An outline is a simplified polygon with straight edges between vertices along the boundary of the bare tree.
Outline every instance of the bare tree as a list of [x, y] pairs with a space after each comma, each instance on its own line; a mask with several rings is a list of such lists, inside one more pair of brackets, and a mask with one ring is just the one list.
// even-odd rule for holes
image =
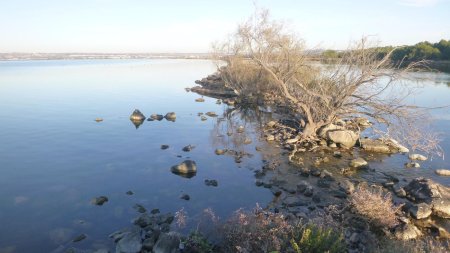
[[[262, 10], [238, 27], [237, 31], [224, 43], [214, 48], [216, 52], [228, 65], [218, 69], [227, 86], [233, 89], [239, 96], [262, 96], [269, 99], [281, 101], [300, 114], [299, 120], [303, 128], [302, 133], [304, 139], [315, 139], [320, 128], [333, 122], [337, 119], [365, 115], [378, 123], [379, 129], [387, 136], [393, 133], [389, 130], [396, 126], [403, 131], [396, 136], [408, 138], [405, 126], [413, 126], [414, 121], [426, 113], [418, 107], [407, 104], [405, 100], [411, 92], [410, 87], [405, 87], [401, 81], [404, 74], [421, 65], [422, 62], [412, 63], [405, 67], [399, 68], [400, 64], [394, 64], [389, 60], [394, 49], [380, 58], [375, 46], [369, 44], [366, 38], [356, 43], [346, 50], [339, 62], [324, 69], [309, 62], [310, 55], [303, 42], [295, 33], [289, 31], [284, 23], [270, 20], [268, 10]], [[420, 145], [410, 145], [418, 149], [422, 148], [428, 152], [438, 150], [433, 138], [429, 143], [423, 139]], [[415, 139], [420, 138], [415, 130]]]

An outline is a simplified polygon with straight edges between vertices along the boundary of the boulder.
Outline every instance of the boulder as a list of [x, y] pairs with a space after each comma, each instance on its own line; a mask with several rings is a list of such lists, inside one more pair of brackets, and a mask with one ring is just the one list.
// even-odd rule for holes
[[358, 158], [351, 160], [349, 165], [354, 168], [358, 168], [367, 166], [368, 165], [367, 161], [366, 161], [362, 158]]
[[130, 116], [130, 120], [135, 121], [143, 121], [145, 120], [145, 116], [137, 109], [136, 108]]
[[326, 125], [319, 129], [318, 133], [319, 137], [323, 138], [327, 138], [327, 135], [328, 131], [340, 130], [344, 130], [345, 128], [341, 126], [336, 125], [331, 123], [331, 124]]
[[398, 152], [403, 153], [409, 153], [409, 149], [402, 145], [397, 141], [391, 138], [386, 140], [386, 143], [397, 150]]
[[431, 207], [428, 204], [424, 203], [419, 203], [421, 204], [414, 205], [409, 209], [409, 213], [416, 219], [423, 219], [428, 217], [431, 215], [432, 211]]
[[446, 169], [439, 169], [435, 171], [436, 174], [442, 176], [450, 176], [450, 170]]
[[360, 142], [361, 148], [368, 152], [385, 153], [394, 153], [391, 149], [389, 145], [385, 143], [381, 140], [376, 140], [365, 138], [366, 139], [361, 139]]
[[408, 168], [420, 168], [420, 164], [416, 162], [408, 162], [410, 163], [405, 163], [405, 167]]
[[175, 253], [179, 252], [180, 245], [181, 239], [180, 241], [180, 237], [177, 233], [173, 232], [168, 232], [170, 233], [162, 233], [159, 237], [156, 243], [153, 248], [153, 252], [156, 253]]
[[411, 181], [405, 188], [407, 194], [407, 198], [417, 203], [426, 203], [430, 205], [432, 210], [432, 213], [437, 216], [443, 218], [450, 218], [450, 188], [437, 183], [430, 179], [418, 178]]
[[409, 157], [410, 160], [416, 160], [423, 161], [427, 160], [427, 157], [424, 156], [419, 154], [410, 154]]
[[139, 230], [135, 230], [126, 234], [117, 242], [116, 247], [116, 253], [137, 253], [141, 252], [142, 246], [142, 239], [141, 234]]
[[346, 148], [350, 148], [354, 146], [359, 138], [359, 134], [356, 133], [350, 130], [334, 130], [332, 131], [328, 131], [327, 134], [327, 138], [335, 143], [342, 145], [340, 146]]
[[176, 117], [176, 113], [174, 112], [170, 112], [165, 115], [166, 120], [171, 121], [175, 121], [177, 116]]
[[396, 238], [400, 240], [409, 240], [414, 239], [422, 235], [421, 231], [414, 225], [412, 224], [404, 224], [398, 227], [397, 227], [394, 233]]
[[178, 165], [175, 165], [171, 167], [171, 171], [176, 174], [184, 174], [189, 175], [196, 174], [197, 170], [197, 167], [195, 161], [190, 160], [186, 160], [184, 161]]

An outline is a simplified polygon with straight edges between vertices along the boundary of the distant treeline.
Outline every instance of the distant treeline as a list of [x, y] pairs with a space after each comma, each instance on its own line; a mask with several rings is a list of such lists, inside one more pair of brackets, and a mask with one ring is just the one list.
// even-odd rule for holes
[[[392, 53], [391, 58], [392, 60], [397, 62], [402, 61], [414, 61], [425, 60], [446, 61], [450, 60], [450, 40], [446, 40], [442, 39], [437, 43], [431, 43], [427, 41], [421, 42], [411, 46], [405, 46], [399, 47]], [[345, 53], [345, 51], [326, 50], [322, 52], [322, 57], [326, 59], [332, 59], [341, 58]], [[389, 46], [385, 47], [379, 47], [374, 49], [377, 50], [378, 58], [382, 58], [391, 51], [395, 47]]]

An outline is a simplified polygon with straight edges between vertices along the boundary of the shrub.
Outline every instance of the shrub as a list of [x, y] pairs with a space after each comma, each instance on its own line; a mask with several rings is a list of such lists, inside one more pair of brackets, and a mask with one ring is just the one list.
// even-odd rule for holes
[[350, 200], [352, 205], [358, 213], [362, 215], [370, 221], [374, 225], [378, 227], [384, 227], [391, 228], [398, 224], [396, 217], [396, 213], [400, 208], [393, 205], [391, 193], [384, 194], [381, 188], [373, 189], [363, 186], [359, 186], [355, 192], [352, 195]]
[[297, 230], [295, 237], [290, 241], [293, 250], [297, 253], [307, 252], [316, 253], [320, 253], [324, 252], [335, 253], [346, 252], [346, 247], [343, 238], [342, 234], [338, 233], [333, 230], [329, 228], [324, 228], [314, 225], [308, 225]]
[[183, 240], [182, 241], [184, 245], [184, 249], [183, 252], [186, 253], [212, 253], [213, 251], [213, 247], [208, 241], [206, 237], [204, 237], [201, 233], [197, 232], [191, 232], [188, 237]]

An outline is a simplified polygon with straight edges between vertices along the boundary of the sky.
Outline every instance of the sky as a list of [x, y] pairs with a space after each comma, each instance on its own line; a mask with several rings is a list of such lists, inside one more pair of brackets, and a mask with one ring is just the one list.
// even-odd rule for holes
[[249, 0], [165, 0], [161, 1], [151, 0], [0, 0], [0, 52], [58, 53], [67, 52], [132, 53], [204, 53], [209, 51], [213, 42], [222, 40], [234, 31], [239, 23], [243, 22], [254, 13], [255, 6], [269, 9], [273, 18], [285, 21], [291, 29], [304, 39], [310, 48], [345, 49], [351, 41], [367, 36], [381, 45], [406, 45], [424, 41], [436, 42], [442, 39], [450, 39], [450, 0], [268, 0], [253, 1]]

